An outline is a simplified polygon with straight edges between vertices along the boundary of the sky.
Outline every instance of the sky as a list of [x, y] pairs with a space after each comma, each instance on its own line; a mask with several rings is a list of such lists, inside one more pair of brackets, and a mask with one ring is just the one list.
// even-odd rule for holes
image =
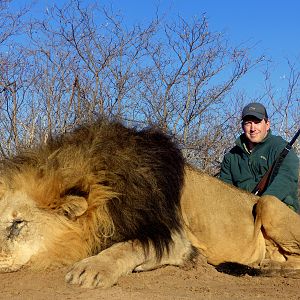
[[[154, 18], [157, 7], [159, 7], [159, 13], [165, 14], [168, 19], [176, 18], [180, 16], [190, 21], [193, 17], [201, 17], [204, 12], [209, 22], [210, 30], [218, 32], [224, 32], [233, 45], [243, 45], [245, 42], [248, 45], [256, 45], [253, 54], [264, 54], [273, 61], [273, 70], [272, 74], [274, 83], [280, 85], [286, 81], [287, 65], [286, 63], [287, 59], [294, 61], [300, 58], [300, 0], [294, 0], [194, 0], [87, 0], [82, 0], [83, 3], [96, 2], [107, 7], [112, 7], [113, 11], [118, 11], [124, 16], [124, 20], [130, 24], [148, 22]], [[255, 95], [255, 92], [260, 89], [263, 83], [263, 76], [259, 70], [255, 70], [239, 84]], [[47, 0], [38, 0], [33, 12], [37, 14], [39, 10], [45, 10], [54, 3], [61, 4], [64, 0], [53, 1]], [[14, 5], [18, 6], [31, 1], [26, 0], [21, 1], [14, 0]]]
[[129, 19], [138, 21], [150, 19], [154, 15], [157, 3], [159, 5], [162, 12], [175, 17], [179, 15], [188, 18], [202, 15], [204, 12], [209, 19], [210, 25], [213, 30], [225, 32], [237, 43], [250, 40], [254, 42], [258, 42], [261, 49], [269, 53], [276, 58], [300, 54], [300, 1], [296, 0], [288, 0], [284, 1], [274, 0], [192, 0], [164, 0], [158, 1], [152, 0], [112, 0], [110, 1], [97, 1], [100, 3], [109, 3], [114, 7], [124, 13]]
[[[287, 59], [294, 61], [300, 58], [300, 0], [185, 0], [164, 0], [158, 1], [144, 0], [111, 0], [109, 1], [98, 1], [101, 3], [110, 3], [114, 9], [118, 9], [130, 20], [143, 21], [151, 18], [154, 14], [158, 4], [161, 12], [172, 18], [179, 15], [187, 19], [191, 19], [196, 16], [200, 17], [204, 12], [208, 19], [211, 31], [224, 32], [233, 45], [255, 45], [255, 49], [253, 49], [253, 55], [265, 54], [272, 62], [271, 68], [274, 85], [278, 85], [278, 92], [282, 88], [287, 85]], [[242, 80], [238, 84], [241, 88], [246, 90], [250, 97], [254, 97], [258, 95], [264, 84], [264, 77], [260, 69], [250, 73]]]
[[[100, 5], [111, 6], [114, 11], [120, 11], [127, 21], [133, 23], [138, 22], [149, 21], [154, 17], [157, 7], [159, 7], [159, 12], [165, 14], [170, 18], [175, 18], [179, 15], [185, 18], [191, 19], [196, 16], [200, 17], [204, 12], [209, 20], [211, 29], [218, 31], [226, 32], [233, 42], [240, 43], [246, 41], [251, 41], [259, 43], [259, 47], [271, 55], [274, 59], [283, 58], [286, 56], [300, 56], [300, 0], [194, 0], [81, 0], [83, 3], [96, 2]], [[35, 10], [41, 9], [45, 9], [55, 3], [62, 3], [66, 0], [37, 0], [38, 4]], [[20, 1], [14, 0], [15, 5], [22, 5], [27, 2], [32, 2], [27, 0]]]

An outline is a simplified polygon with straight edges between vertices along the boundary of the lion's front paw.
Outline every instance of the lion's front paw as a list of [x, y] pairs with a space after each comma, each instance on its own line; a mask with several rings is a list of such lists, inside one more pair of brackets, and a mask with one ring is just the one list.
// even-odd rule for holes
[[113, 265], [112, 262], [106, 261], [96, 256], [93, 256], [80, 261], [72, 266], [68, 272], [65, 277], [66, 282], [71, 284], [78, 285], [84, 288], [106, 288], [110, 287], [116, 283], [121, 274], [116, 270], [116, 266]]

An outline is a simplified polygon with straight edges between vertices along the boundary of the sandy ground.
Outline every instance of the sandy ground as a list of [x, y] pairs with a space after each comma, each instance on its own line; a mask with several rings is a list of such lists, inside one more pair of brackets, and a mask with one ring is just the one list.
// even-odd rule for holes
[[177, 267], [169, 266], [148, 272], [136, 273], [130, 274], [121, 278], [117, 285], [105, 290], [97, 289], [84, 289], [68, 285], [64, 281], [64, 275], [67, 269], [62, 269], [49, 272], [20, 271], [12, 273], [0, 274], [0, 299], [116, 299], [129, 300], [140, 299], [144, 300], [179, 299], [282, 299], [300, 299], [300, 279], [276, 277], [251, 277], [249, 276], [237, 277], [219, 273], [212, 267], [202, 262], [198, 262], [194, 267], [188, 270], [181, 269]]

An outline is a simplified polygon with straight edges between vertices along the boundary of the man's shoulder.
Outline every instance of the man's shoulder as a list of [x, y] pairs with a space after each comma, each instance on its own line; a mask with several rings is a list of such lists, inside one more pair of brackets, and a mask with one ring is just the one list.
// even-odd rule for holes
[[225, 153], [224, 157], [229, 158], [237, 155], [241, 155], [243, 152], [243, 151], [240, 146], [236, 145], [235, 146], [230, 149], [230, 150]]
[[[269, 139], [267, 140], [265, 149], [272, 149], [272, 152], [276, 154], [277, 155], [285, 148], [288, 143], [287, 141], [280, 136], [274, 135], [270, 135]], [[299, 160], [297, 155], [294, 149], [293, 148], [288, 152], [292, 153], [288, 156], [292, 159], [296, 161], [298, 161]]]
[[279, 148], [283, 148], [287, 145], [287, 141], [282, 138], [281, 136], [275, 135], [274, 135], [270, 133], [267, 139], [266, 140], [266, 144], [271, 146], [274, 147]]

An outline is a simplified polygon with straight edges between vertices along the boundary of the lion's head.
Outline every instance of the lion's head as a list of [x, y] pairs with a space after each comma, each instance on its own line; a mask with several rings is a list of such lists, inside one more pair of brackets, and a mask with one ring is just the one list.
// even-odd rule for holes
[[[34, 269], [41, 269], [72, 264], [77, 261], [86, 257], [94, 254], [106, 247], [105, 241], [112, 231], [112, 224], [109, 220], [108, 216], [105, 212], [105, 207], [101, 207], [99, 203], [94, 207], [89, 203], [87, 199], [81, 196], [72, 195], [64, 196], [63, 201], [50, 208], [42, 206], [33, 198], [34, 192], [28, 193], [24, 190], [13, 190], [9, 189], [2, 192], [0, 203], [0, 247], [1, 251], [0, 258], [0, 271], [14, 271], [24, 266], [27, 266]], [[106, 224], [104, 220], [108, 220]]]
[[181, 229], [181, 220], [179, 214], [179, 201], [183, 179], [184, 161], [180, 151], [167, 135], [153, 129], [141, 130], [129, 129], [118, 123], [100, 121], [93, 124], [83, 126], [73, 132], [51, 139], [47, 144], [20, 151], [16, 156], [0, 161], [0, 240], [0, 271], [16, 270], [24, 265], [33, 268], [45, 268], [70, 264], [81, 259], [95, 254], [117, 242], [137, 239], [147, 248], [149, 242], [153, 244], [159, 258], [171, 241], [171, 232]]

